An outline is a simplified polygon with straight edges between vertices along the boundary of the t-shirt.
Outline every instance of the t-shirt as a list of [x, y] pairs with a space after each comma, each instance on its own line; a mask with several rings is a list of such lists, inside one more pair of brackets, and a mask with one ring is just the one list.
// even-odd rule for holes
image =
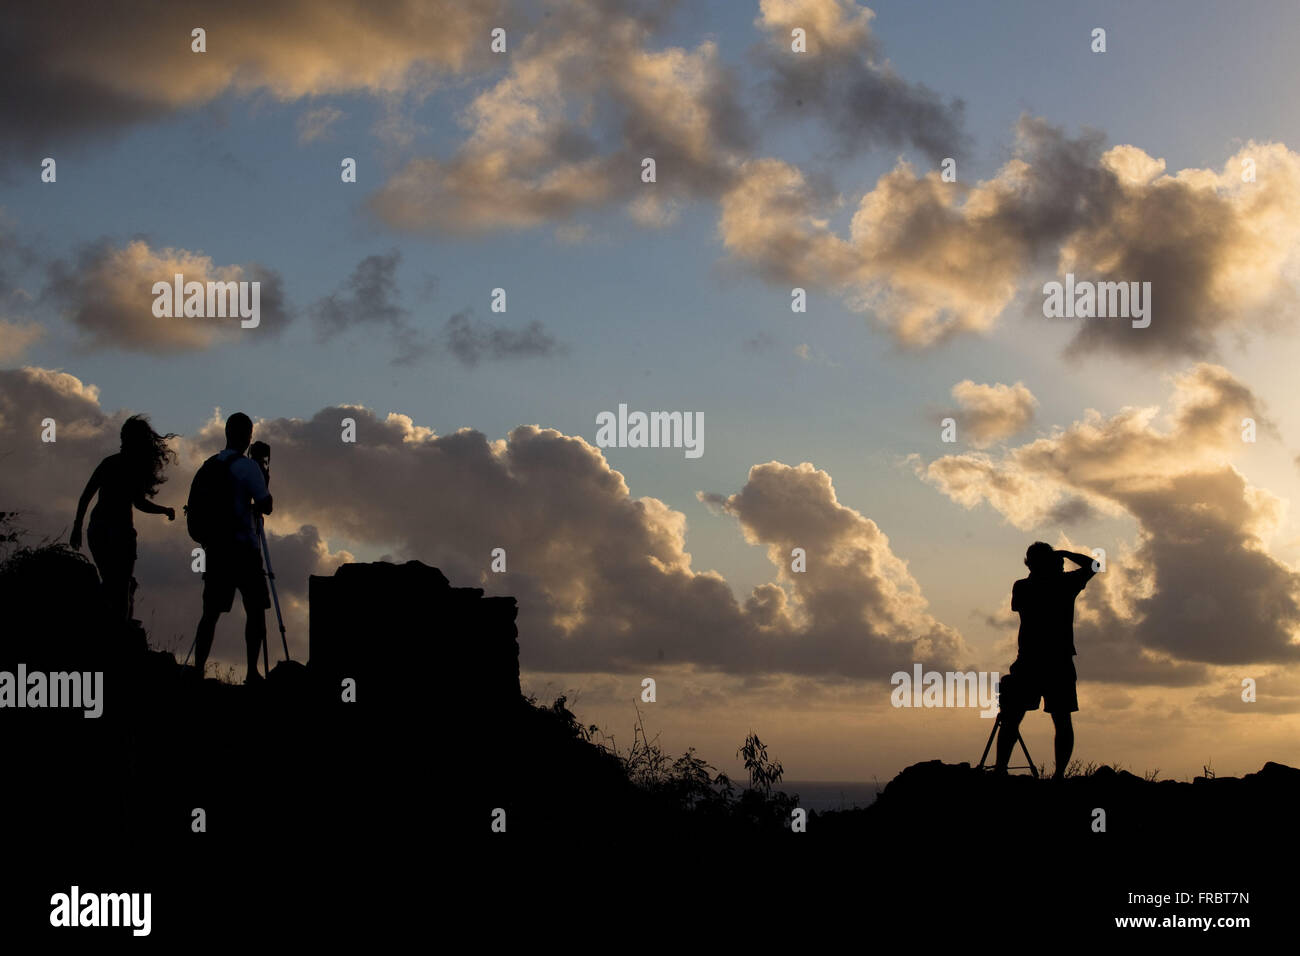
[[225, 448], [217, 456], [220, 461], [227, 462], [233, 457], [238, 457], [229, 467], [235, 490], [236, 539], [241, 544], [257, 547], [258, 543], [254, 512], [250, 502], [263, 502], [269, 495], [265, 480], [259, 465], [251, 459], [232, 449]]
[[1020, 614], [1018, 644], [1019, 658], [1029, 664], [1062, 665], [1077, 653], [1073, 641], [1074, 600], [1095, 573], [1089, 565], [1075, 571], [1042, 577], [1031, 576], [1015, 582], [1012, 595], [1012, 610]]
[[98, 500], [90, 515], [89, 527], [96, 530], [111, 529], [117, 530], [128, 529], [133, 526], [132, 509], [135, 500], [142, 496], [145, 487], [141, 481], [151, 476], [151, 472], [133, 468], [131, 462], [120, 452], [104, 458], [97, 468], [93, 480], [98, 484]]

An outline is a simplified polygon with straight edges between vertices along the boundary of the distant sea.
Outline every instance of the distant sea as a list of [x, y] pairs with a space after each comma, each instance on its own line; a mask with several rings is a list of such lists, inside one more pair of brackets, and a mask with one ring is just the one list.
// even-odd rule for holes
[[820, 812], [832, 810], [843, 810], [868, 807], [874, 801], [878, 792], [877, 785], [873, 782], [849, 781], [783, 781], [775, 788], [789, 794], [799, 794], [799, 807]]

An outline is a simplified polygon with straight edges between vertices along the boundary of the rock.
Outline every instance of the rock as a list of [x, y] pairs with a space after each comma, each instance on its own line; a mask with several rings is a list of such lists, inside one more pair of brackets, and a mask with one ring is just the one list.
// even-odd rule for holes
[[440, 570], [414, 560], [400, 565], [384, 562], [344, 565], [332, 577], [312, 576], [309, 583], [311, 669], [324, 682], [337, 689], [346, 677], [357, 681], [357, 694], [376, 694], [387, 704], [428, 708], [430, 702], [449, 713], [456, 709], [471, 719], [493, 721], [516, 705], [520, 694], [515, 598], [483, 596], [482, 588], [453, 588]]

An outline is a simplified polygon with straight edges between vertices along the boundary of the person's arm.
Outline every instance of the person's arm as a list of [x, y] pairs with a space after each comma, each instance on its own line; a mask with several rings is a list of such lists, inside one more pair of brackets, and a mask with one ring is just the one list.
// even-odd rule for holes
[[104, 466], [102, 461], [96, 468], [87, 483], [79, 500], [73, 528], [70, 537], [69, 543], [73, 549], [79, 550], [81, 546], [82, 529], [85, 513], [91, 500], [98, 491], [102, 483], [102, 470]]
[[1013, 586], [1011, 605], [1011, 610], [1015, 613], [1020, 611], [1018, 600], [1018, 591], [1020, 583], [1018, 580]]
[[175, 511], [171, 508], [158, 505], [148, 500], [145, 495], [141, 494], [134, 499], [134, 506], [140, 511], [147, 514], [163, 514], [167, 515], [169, 521], [175, 521]]
[[1094, 558], [1089, 555], [1059, 550], [1058, 554], [1070, 560], [1080, 566], [1076, 570], [1065, 574], [1063, 579], [1069, 582], [1072, 591], [1074, 595], [1080, 594], [1097, 572], [1094, 568]]
[[265, 477], [260, 466], [251, 459], [244, 458], [239, 464], [240, 470], [240, 477], [248, 494], [252, 501], [254, 510], [263, 515], [269, 515], [272, 511], [272, 497], [268, 490]]
[[1058, 555], [1068, 559], [1080, 567], [1094, 573], [1092, 566], [1095, 560], [1093, 556], [1061, 550], [1056, 552]]

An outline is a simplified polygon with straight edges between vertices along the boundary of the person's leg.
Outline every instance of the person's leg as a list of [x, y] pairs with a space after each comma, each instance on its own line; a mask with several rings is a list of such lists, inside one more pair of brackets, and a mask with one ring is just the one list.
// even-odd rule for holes
[[125, 564], [124, 573], [126, 580], [124, 588], [125, 592], [124, 623], [129, 624], [134, 618], [134, 599], [138, 584], [134, 576], [134, 568], [138, 558], [137, 541], [137, 531], [132, 527], [124, 539], [124, 548], [123, 559]]
[[128, 565], [127, 555], [111, 535], [98, 528], [92, 528], [87, 537], [87, 542], [101, 581], [101, 600], [106, 622], [113, 627], [124, 624], [128, 620], [131, 576], [134, 560], [133, 554]]
[[197, 629], [195, 643], [195, 668], [199, 675], [203, 674], [205, 665], [213, 643], [216, 625], [221, 614], [231, 610], [235, 591], [234, 573], [230, 556], [224, 549], [206, 548], [206, 568], [203, 574], [203, 613]]
[[256, 606], [257, 600], [244, 596], [244, 606], [246, 617], [245, 636], [247, 656], [247, 668], [248, 679], [255, 679], [258, 674], [258, 660], [266, 635], [265, 611], [261, 606]]
[[210, 652], [214, 638], [215, 628], [221, 611], [210, 607], [205, 603], [204, 610], [196, 632], [194, 666], [199, 674], [203, 673], [207, 658]]
[[123, 561], [110, 559], [101, 570], [105, 609], [108, 621], [115, 628], [125, 625], [129, 619], [131, 575], [129, 567]]
[[265, 610], [271, 603], [260, 552], [253, 549], [241, 553], [240, 583], [239, 587], [246, 617], [245, 636], [248, 668], [246, 680], [256, 680], [259, 676], [257, 661], [266, 639], [266, 629]]
[[997, 737], [995, 772], [1006, 773], [1013, 749], [1019, 738], [1019, 729], [1026, 712], [1022, 710], [1008, 710], [1004, 709], [1001, 713], [1001, 723]]
[[1074, 734], [1072, 725], [1071, 714], [1067, 709], [1051, 713], [1055, 729], [1055, 770], [1052, 779], [1059, 780], [1064, 778], [1065, 771], [1069, 764], [1074, 744]]

